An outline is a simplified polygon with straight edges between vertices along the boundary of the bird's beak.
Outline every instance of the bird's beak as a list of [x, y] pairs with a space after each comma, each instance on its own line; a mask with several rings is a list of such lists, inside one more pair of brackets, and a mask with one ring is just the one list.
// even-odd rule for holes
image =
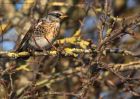
[[59, 19], [64, 19], [69, 17], [67, 15], [63, 15], [59, 17], [61, 18]]

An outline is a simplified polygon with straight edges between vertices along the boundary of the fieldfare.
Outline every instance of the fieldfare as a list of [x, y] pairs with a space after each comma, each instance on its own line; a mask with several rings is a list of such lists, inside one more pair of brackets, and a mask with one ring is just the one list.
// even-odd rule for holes
[[33, 24], [25, 35], [21, 42], [18, 46], [17, 45], [16, 51], [20, 52], [21, 51], [25, 51], [30, 48], [34, 50], [43, 50], [50, 47], [51, 46], [58, 35], [59, 34], [60, 24], [61, 20], [65, 18], [66, 17], [68, 17], [65, 14], [59, 11], [53, 11], [49, 13], [48, 13], [47, 17], [46, 17], [39, 19], [39, 21], [35, 24]]

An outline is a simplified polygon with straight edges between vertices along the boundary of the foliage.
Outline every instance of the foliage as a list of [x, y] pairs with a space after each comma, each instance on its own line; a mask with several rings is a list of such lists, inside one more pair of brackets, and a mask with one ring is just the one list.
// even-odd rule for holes
[[[104, 98], [114, 99], [116, 95], [116, 99], [125, 98], [123, 99], [129, 98], [140, 97], [139, 83], [140, 79], [139, 75], [140, 63], [139, 57], [140, 59], [140, 27], [139, 29], [140, 21], [140, 11], [139, 7], [140, 3], [139, 0], [132, 0], [136, 3], [134, 5], [130, 5], [128, 0], [0, 0], [0, 31], [1, 39], [0, 46], [0, 99], [6, 99], [10, 98], [28, 99], [32, 98], [39, 99], [49, 98], [54, 99], [62, 98], [63, 99], [67, 98], [71, 99], [73, 98], [77, 99], [81, 98], [82, 99]], [[59, 10], [67, 14], [69, 18], [63, 21], [61, 25], [60, 36], [56, 39], [51, 48], [41, 52], [31, 50], [31, 51], [16, 52], [15, 50], [16, 46], [20, 44], [21, 39], [27, 32], [30, 26], [38, 19], [46, 16], [48, 12], [55, 10]], [[9, 42], [13, 42], [12, 44]]]

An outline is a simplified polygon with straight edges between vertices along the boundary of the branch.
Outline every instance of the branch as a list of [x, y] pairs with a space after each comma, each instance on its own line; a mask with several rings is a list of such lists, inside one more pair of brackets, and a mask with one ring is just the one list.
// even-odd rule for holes
[[33, 53], [22, 51], [24, 52], [13, 52], [1, 51], [0, 53], [0, 57], [5, 58], [11, 58], [15, 59], [24, 57], [28, 57], [33, 55], [34, 56], [41, 56], [54, 55], [58, 55], [56, 54], [61, 53], [63, 55], [68, 56], [72, 56], [76, 57], [79, 55], [77, 54], [84, 53], [89, 53], [93, 52], [89, 49], [85, 49], [73, 48], [65, 48], [64, 50], [60, 51], [55, 51], [57, 50], [52, 51], [40, 52], [36, 52], [38, 51], [32, 52]]
[[140, 69], [140, 60], [136, 61], [135, 61], [124, 64], [118, 64], [111, 66], [114, 70], [120, 71], [131, 70], [135, 70]]

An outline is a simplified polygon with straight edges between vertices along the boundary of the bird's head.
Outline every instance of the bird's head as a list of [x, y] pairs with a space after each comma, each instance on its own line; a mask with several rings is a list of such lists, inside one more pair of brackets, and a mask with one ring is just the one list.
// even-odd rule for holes
[[68, 18], [66, 17], [68, 16], [63, 13], [59, 11], [51, 11], [53, 12], [49, 12], [47, 17], [50, 21], [59, 22], [65, 18]]

